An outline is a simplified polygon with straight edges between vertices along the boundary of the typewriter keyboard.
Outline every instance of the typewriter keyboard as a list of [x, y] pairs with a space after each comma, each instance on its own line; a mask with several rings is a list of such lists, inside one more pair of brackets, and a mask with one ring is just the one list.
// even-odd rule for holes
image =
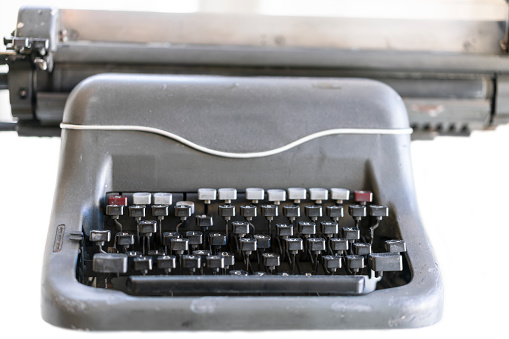
[[119, 192], [106, 194], [104, 205], [104, 224], [85, 233], [78, 263], [77, 276], [79, 281], [90, 286], [119, 290], [134, 295], [330, 295], [365, 294], [377, 289], [400, 285], [409, 277], [405, 256], [406, 246], [404, 240], [378, 235], [379, 231], [391, 220], [389, 207], [373, 204], [373, 193], [368, 191], [351, 191], [340, 188], [301, 188], [275, 189], [248, 188], [242, 191], [231, 188], [201, 188], [197, 192], [177, 193]]

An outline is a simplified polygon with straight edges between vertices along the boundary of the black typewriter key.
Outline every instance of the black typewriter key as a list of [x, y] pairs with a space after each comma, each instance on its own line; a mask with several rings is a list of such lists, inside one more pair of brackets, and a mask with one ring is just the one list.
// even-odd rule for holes
[[172, 270], [176, 268], [177, 259], [176, 256], [170, 255], [163, 255], [165, 256], [161, 256], [157, 257], [157, 263], [158, 269], [162, 270], [164, 273], [169, 274]]
[[234, 221], [230, 224], [232, 225], [232, 230], [233, 234], [240, 236], [245, 236], [243, 235], [249, 234], [249, 223], [244, 221]]
[[293, 236], [293, 225], [289, 224], [276, 224], [276, 232], [278, 236], [283, 237], [289, 237]]
[[356, 227], [343, 227], [343, 238], [347, 239], [348, 241], [352, 243], [353, 242], [360, 239], [360, 229]]
[[122, 273], [126, 273], [128, 268], [128, 258], [126, 254], [110, 253], [96, 253], [93, 257], [93, 271], [99, 273], [115, 273], [119, 274]]
[[171, 241], [171, 251], [181, 255], [182, 254], [186, 251], [188, 251], [189, 245], [189, 240], [184, 238], [172, 238]]
[[349, 208], [349, 214], [354, 218], [359, 218], [366, 217], [367, 213], [366, 206], [362, 205], [350, 205]]
[[195, 246], [200, 245], [203, 243], [203, 233], [199, 231], [187, 231], [185, 235], [189, 242], [189, 245]]
[[295, 218], [300, 217], [300, 206], [296, 205], [287, 205], [283, 206], [283, 215], [288, 218]]
[[256, 234], [252, 237], [257, 240], [257, 248], [262, 250], [267, 249], [271, 247], [271, 238], [269, 235], [263, 234]]
[[205, 228], [212, 227], [213, 225], [213, 217], [208, 215], [200, 215], [196, 216], [196, 222], [197, 226], [201, 228]]
[[349, 270], [355, 274], [357, 273], [365, 267], [364, 258], [364, 256], [356, 255], [348, 255], [344, 258], [346, 258], [346, 265], [348, 269]]
[[340, 256], [332, 255], [326, 255], [322, 257], [323, 264], [326, 270], [326, 272], [330, 273], [334, 273], [335, 272], [342, 267], [342, 259]]
[[235, 257], [232, 253], [226, 252], [222, 252], [221, 255], [223, 257], [224, 261], [224, 267], [227, 268], [230, 266], [233, 266], [235, 263]]
[[369, 243], [362, 243], [358, 242], [352, 244], [353, 251], [355, 255], [359, 255], [366, 256], [370, 254], [371, 252], [371, 244]]
[[105, 252], [102, 247], [103, 247], [105, 243], [110, 241], [111, 239], [111, 232], [108, 230], [92, 230], [91, 232], [90, 230], [89, 241], [95, 243], [97, 247], [98, 246], [100, 252], [105, 253]]
[[227, 244], [227, 242], [226, 235], [222, 233], [212, 233], [209, 235], [210, 241], [210, 245], [213, 246], [223, 246]]
[[298, 223], [299, 227], [299, 232], [301, 235], [308, 236], [316, 234], [316, 225], [314, 222], [310, 222], [302, 221]]
[[190, 205], [183, 204], [175, 206], [175, 216], [181, 218], [189, 218], [192, 214], [192, 206]]
[[373, 253], [368, 256], [368, 264], [371, 270], [375, 271], [375, 276], [377, 277], [381, 276], [383, 272], [388, 271], [402, 271], [403, 267], [402, 256], [397, 253]]
[[248, 205], [246, 206], [240, 206], [240, 213], [242, 217], [248, 218], [252, 218], [257, 216], [257, 207], [253, 205]]
[[167, 205], [152, 205], [152, 216], [159, 217], [164, 217], [169, 215], [169, 206]]
[[263, 265], [272, 273], [276, 267], [280, 266], [280, 255], [275, 253], [264, 253], [262, 254], [263, 260]]
[[287, 245], [287, 250], [291, 252], [295, 252], [295, 253], [303, 250], [303, 239], [299, 238], [286, 238], [285, 241]]
[[145, 275], [150, 271], [152, 270], [152, 258], [144, 256], [139, 256], [141, 257], [135, 257], [133, 260], [134, 265], [134, 269], [135, 271], [139, 271], [144, 275]]
[[218, 207], [219, 211], [219, 215], [224, 218], [227, 217], [231, 218], [231, 217], [235, 216], [235, 207], [232, 205], [221, 205]]
[[124, 206], [122, 205], [107, 205], [106, 208], [106, 215], [114, 217], [118, 217], [123, 215], [123, 210]]
[[262, 216], [266, 218], [273, 218], [278, 216], [278, 206], [274, 205], [262, 205], [261, 208]]
[[337, 223], [336, 222], [324, 221], [320, 223], [321, 227], [321, 232], [328, 237], [331, 237], [339, 233], [339, 228]]
[[206, 266], [211, 269], [216, 273], [218, 272], [225, 267], [224, 260], [224, 258], [220, 255], [210, 255], [206, 257]]
[[337, 222], [338, 220], [344, 216], [344, 210], [343, 206], [339, 205], [332, 205], [326, 207], [327, 216]]
[[134, 245], [135, 241], [134, 235], [130, 233], [126, 232], [118, 232], [116, 235], [116, 245], [123, 248], [124, 252], [131, 246]]
[[314, 221], [318, 220], [317, 219], [317, 218], [322, 217], [322, 206], [318, 205], [307, 205], [309, 206], [305, 206], [305, 212], [306, 216], [310, 218]]
[[402, 240], [389, 240], [385, 241], [385, 248], [387, 252], [397, 253], [406, 252], [406, 243]]
[[313, 252], [320, 252], [325, 250], [325, 239], [321, 238], [309, 238], [308, 240], [307, 238], [308, 245], [308, 249]]
[[192, 272], [196, 272], [196, 269], [200, 269], [202, 264], [202, 257], [198, 255], [182, 255], [182, 268], [187, 269]]
[[332, 238], [330, 239], [331, 247], [332, 251], [336, 252], [337, 254], [341, 255], [346, 251], [349, 249], [349, 243], [348, 239], [342, 238]]
[[143, 220], [139, 222], [140, 232], [142, 234], [146, 236], [150, 236], [151, 235], [157, 231], [157, 222], [153, 220]]
[[135, 218], [140, 218], [145, 217], [145, 214], [146, 206], [142, 205], [131, 205], [133, 206], [129, 206], [129, 216]]
[[379, 227], [382, 218], [387, 217], [389, 214], [389, 210], [387, 206], [370, 205], [369, 208], [369, 212], [371, 217], [375, 219], [375, 224], [370, 227], [371, 243], [373, 243], [374, 239], [374, 233], [375, 229]]

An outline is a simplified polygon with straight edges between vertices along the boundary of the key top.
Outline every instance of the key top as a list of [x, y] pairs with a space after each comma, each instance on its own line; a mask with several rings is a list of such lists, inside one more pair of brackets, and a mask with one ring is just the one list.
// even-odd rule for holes
[[172, 204], [172, 194], [170, 193], [166, 193], [161, 192], [157, 193], [154, 193], [154, 204], [157, 205], [165, 205], [167, 206]]
[[358, 203], [362, 205], [366, 205], [366, 203], [371, 202], [372, 202], [373, 198], [373, 194], [371, 191], [367, 191], [362, 190], [358, 191], [355, 191], [354, 194], [354, 200]]
[[405, 241], [401, 240], [388, 240], [386, 241], [385, 242], [385, 248], [387, 252], [397, 253], [406, 252], [406, 245]]
[[305, 188], [288, 188], [288, 198], [289, 200], [293, 200], [295, 204], [299, 204], [301, 201], [302, 200], [306, 200], [307, 192]]
[[93, 257], [93, 271], [100, 273], [126, 273], [128, 266], [128, 260], [126, 254], [109, 253], [96, 253]]
[[344, 201], [348, 201], [350, 196], [350, 192], [348, 189], [340, 188], [331, 188], [331, 200], [336, 200], [337, 205], [338, 204], [342, 204]]
[[260, 188], [246, 188], [246, 200], [250, 200], [253, 204], [257, 204], [259, 201], [264, 200], [264, 196], [265, 194], [264, 189]]
[[320, 204], [324, 201], [328, 200], [328, 190], [323, 188], [310, 188], [309, 190], [310, 200], [316, 201], [315, 202], [316, 204]]

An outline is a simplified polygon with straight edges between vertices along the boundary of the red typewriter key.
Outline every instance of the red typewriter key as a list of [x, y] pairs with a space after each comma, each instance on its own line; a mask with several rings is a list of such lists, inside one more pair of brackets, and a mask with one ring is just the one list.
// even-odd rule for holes
[[108, 196], [108, 205], [118, 205], [127, 206], [127, 198], [126, 196], [118, 195]]
[[373, 198], [373, 193], [370, 191], [355, 191], [354, 194], [354, 200], [359, 203], [364, 204], [368, 202], [372, 202]]

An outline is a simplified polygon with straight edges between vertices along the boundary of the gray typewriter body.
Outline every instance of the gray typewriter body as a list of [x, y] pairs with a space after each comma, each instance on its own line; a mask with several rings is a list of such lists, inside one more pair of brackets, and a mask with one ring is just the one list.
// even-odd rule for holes
[[[442, 313], [442, 287], [440, 274], [420, 218], [415, 196], [411, 166], [409, 133], [390, 133], [408, 129], [408, 117], [402, 100], [391, 88], [376, 81], [359, 79], [189, 76], [106, 74], [86, 79], [72, 91], [65, 108], [59, 174], [44, 258], [42, 305], [44, 319], [55, 325], [68, 328], [98, 330], [228, 330], [287, 329], [402, 328], [427, 326], [438, 321]], [[224, 231], [223, 220], [216, 215], [220, 201], [205, 207], [195, 194], [202, 187], [236, 188], [242, 201], [246, 188], [285, 189], [292, 187], [340, 187], [373, 192], [373, 203], [389, 207], [389, 215], [380, 222], [373, 247], [380, 247], [384, 239], [402, 239], [408, 248], [401, 256], [403, 270], [394, 274], [385, 274], [377, 281], [367, 267], [361, 275], [293, 274], [289, 276], [270, 274], [240, 276], [191, 272], [169, 275], [150, 273], [129, 281], [125, 290], [84, 283], [83, 277], [93, 254], [89, 245], [92, 231], [111, 228], [111, 220], [105, 213], [108, 195], [138, 192], [172, 192], [174, 199], [170, 215], [164, 218], [162, 231], [175, 231], [177, 221], [172, 214], [176, 199], [195, 201], [195, 211], [180, 231], [196, 230], [195, 216], [212, 210], [215, 225], [208, 231]], [[276, 149], [314, 133], [333, 129], [355, 131], [320, 136], [273, 155], [236, 159], [208, 154], [156, 133], [152, 129], [168, 132], [210, 149], [239, 154]], [[136, 282], [154, 278], [155, 285], [162, 276], [159, 292], [151, 294], [143, 283], [136, 290]], [[355, 202], [351, 199], [343, 202], [345, 212], [339, 223], [342, 228], [354, 225], [346, 209]], [[136, 223], [127, 214], [127, 205], [121, 220], [127, 230]], [[204, 280], [199, 293], [191, 293], [186, 287]], [[265, 219], [254, 219], [257, 231], [265, 230]], [[354, 288], [342, 289], [348, 279], [354, 279]], [[151, 130], [128, 130], [122, 126], [137, 126]], [[238, 213], [229, 222], [244, 220]], [[264, 290], [264, 286], [276, 286], [278, 291]], [[104, 126], [117, 126], [119, 130], [105, 130]], [[145, 219], [156, 220], [148, 211]], [[288, 200], [277, 207], [282, 209]], [[307, 219], [302, 211], [301, 220]]]

